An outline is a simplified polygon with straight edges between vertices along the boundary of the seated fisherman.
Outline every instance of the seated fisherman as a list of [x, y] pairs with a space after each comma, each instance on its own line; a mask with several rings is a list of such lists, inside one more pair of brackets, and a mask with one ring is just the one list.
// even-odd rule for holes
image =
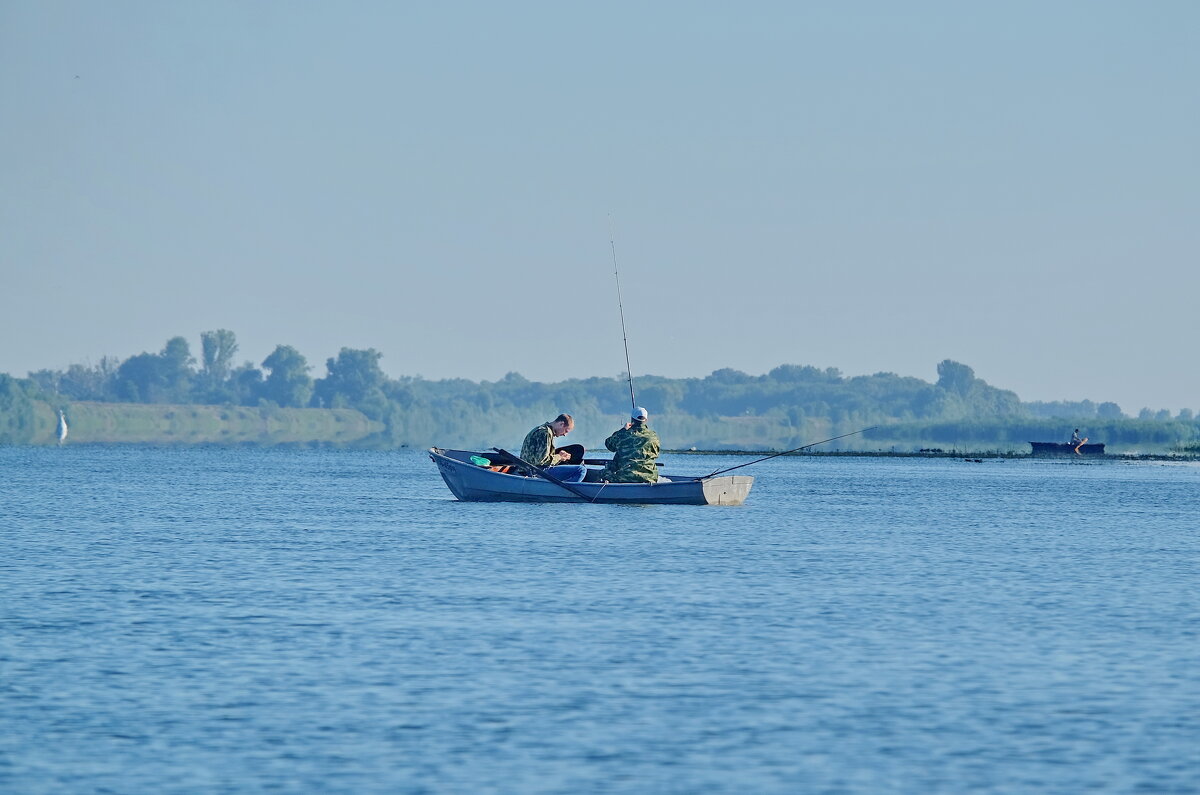
[[612, 434], [605, 442], [606, 448], [614, 453], [614, 457], [601, 472], [601, 479], [613, 483], [657, 482], [659, 478], [656, 463], [660, 448], [660, 441], [655, 432], [648, 427], [648, 411], [638, 406], [633, 412], [630, 422]]
[[1073, 447], [1078, 445], [1082, 443], [1082, 439], [1079, 434], [1079, 430], [1077, 427], [1073, 432], [1070, 443]]
[[573, 418], [568, 414], [563, 413], [553, 420], [537, 426], [528, 433], [523, 442], [520, 455], [524, 461], [544, 469], [553, 477], [565, 482], [581, 482], [586, 474], [586, 468], [582, 465], [566, 464], [572, 457], [571, 452], [564, 449], [556, 450], [554, 446], [554, 437], [564, 436], [574, 428]]

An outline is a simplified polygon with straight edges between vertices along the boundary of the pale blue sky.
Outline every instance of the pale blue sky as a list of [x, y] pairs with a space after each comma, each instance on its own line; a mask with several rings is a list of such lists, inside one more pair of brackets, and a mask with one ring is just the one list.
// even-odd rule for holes
[[12, 373], [159, 350], [168, 337], [184, 335], [198, 354], [200, 331], [228, 327], [256, 365], [279, 343], [294, 345], [323, 375], [325, 360], [343, 346], [378, 349], [388, 374], [496, 380], [511, 370], [537, 380], [617, 374], [625, 369], [608, 232], [614, 229], [634, 373], [697, 377], [727, 366], [758, 374], [784, 363], [837, 367], [849, 375], [888, 371], [934, 380], [936, 362], [951, 357], [1026, 400], [1113, 399], [1125, 409], [1200, 407], [1197, 300], [1200, 288], [1200, 4], [1192, 2], [840, 3], [466, 3], [0, 2], [0, 372]]

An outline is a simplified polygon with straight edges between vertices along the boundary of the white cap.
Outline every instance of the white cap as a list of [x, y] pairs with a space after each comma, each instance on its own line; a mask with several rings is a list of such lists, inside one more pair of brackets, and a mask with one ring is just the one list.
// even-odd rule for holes
[[631, 419], [635, 421], [646, 421], [648, 418], [648, 413], [646, 409], [641, 407], [636, 407], [631, 414]]

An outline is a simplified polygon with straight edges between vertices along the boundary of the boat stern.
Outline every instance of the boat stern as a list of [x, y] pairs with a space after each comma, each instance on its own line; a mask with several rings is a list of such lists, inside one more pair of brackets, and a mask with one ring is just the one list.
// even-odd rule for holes
[[748, 496], [754, 481], [752, 476], [725, 476], [706, 479], [703, 482], [703, 492], [706, 503], [710, 505], [740, 505], [744, 503]]

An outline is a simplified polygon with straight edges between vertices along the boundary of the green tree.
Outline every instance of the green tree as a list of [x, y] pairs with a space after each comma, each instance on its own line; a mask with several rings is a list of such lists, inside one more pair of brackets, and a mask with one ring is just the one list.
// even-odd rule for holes
[[378, 364], [383, 355], [373, 349], [358, 349], [342, 348], [337, 357], [326, 361], [327, 376], [315, 382], [313, 404], [328, 407], [345, 407], [356, 408], [371, 419], [385, 421], [391, 416], [389, 410], [390, 404], [384, 390], [387, 380]]
[[189, 402], [195, 361], [191, 355], [188, 343], [184, 337], [178, 336], [168, 340], [160, 354], [162, 362], [162, 375], [166, 389], [165, 402], [173, 402], [184, 403]]
[[160, 354], [143, 353], [127, 359], [117, 370], [114, 391], [119, 400], [150, 403], [189, 402], [193, 360], [187, 342], [182, 336], [169, 339]]
[[29, 374], [29, 380], [46, 392], [81, 401], [102, 401], [118, 399], [114, 387], [120, 361], [112, 357], [101, 357], [100, 364], [93, 366], [72, 363], [65, 371], [41, 370]]
[[938, 380], [937, 385], [948, 392], [962, 396], [966, 396], [975, 380], [974, 371], [969, 366], [947, 359], [937, 365]]
[[230, 395], [230, 402], [240, 405], [247, 406], [257, 405], [263, 394], [264, 380], [262, 371], [248, 361], [231, 371], [230, 376], [227, 382]]
[[47, 393], [62, 393], [62, 385], [64, 377], [64, 373], [60, 371], [48, 369], [43, 369], [37, 371], [29, 372], [28, 377], [37, 387]]
[[209, 390], [215, 389], [228, 379], [233, 358], [238, 349], [235, 333], [225, 328], [201, 333], [202, 355], [200, 375], [205, 388]]
[[0, 444], [26, 444], [34, 441], [36, 433], [36, 412], [33, 399], [30, 394], [30, 389], [36, 389], [30, 381], [23, 382], [6, 374], [0, 373]]
[[64, 395], [76, 400], [104, 401], [114, 399], [113, 386], [118, 368], [121, 362], [116, 357], [102, 356], [98, 364], [91, 367], [77, 364], [70, 365], [64, 376], [62, 386]]
[[155, 354], [141, 353], [125, 360], [118, 368], [115, 389], [116, 395], [119, 401], [152, 403], [162, 402], [166, 390], [161, 358]]
[[310, 368], [304, 356], [291, 346], [279, 345], [261, 364], [269, 373], [262, 387], [261, 395], [283, 407], [300, 407], [307, 406], [313, 393], [313, 382], [308, 373]]
[[329, 358], [326, 363], [327, 376], [316, 382], [315, 390], [317, 398], [324, 406], [335, 406], [339, 397], [343, 399], [346, 405], [354, 406], [365, 400], [372, 393], [380, 390], [386, 379], [378, 364], [383, 355], [373, 349], [358, 349], [342, 348], [336, 358]]

